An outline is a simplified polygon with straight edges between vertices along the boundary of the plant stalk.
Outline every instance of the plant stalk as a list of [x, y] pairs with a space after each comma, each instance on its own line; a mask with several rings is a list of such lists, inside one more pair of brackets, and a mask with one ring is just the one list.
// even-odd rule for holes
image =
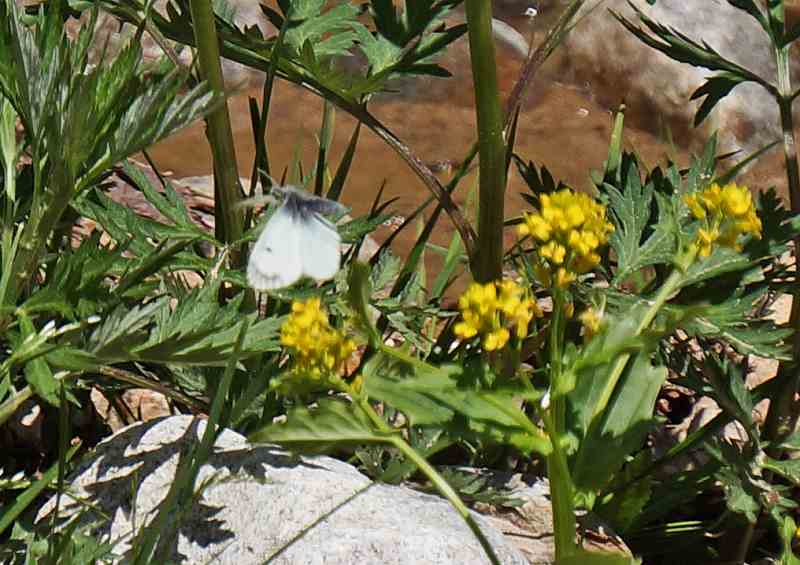
[[506, 149], [503, 135], [504, 121], [499, 95], [494, 44], [492, 33], [492, 6], [489, 0], [466, 0], [465, 4], [476, 107], [480, 169], [479, 174], [479, 200], [477, 244], [474, 255], [470, 258], [473, 275], [476, 280], [483, 283], [500, 279], [502, 275], [504, 204], [504, 196], [506, 181], [506, 170], [505, 165]]
[[[227, 100], [206, 117], [207, 127], [207, 134], [212, 151], [215, 176], [215, 203], [216, 237], [224, 243], [233, 243], [242, 238], [244, 225], [243, 217], [237, 205], [242, 199], [234, 144], [227, 104]], [[200, 75], [209, 85], [213, 92], [221, 97], [225, 97], [223, 76], [220, 61], [220, 53], [211, 0], [191, 0], [190, 5]], [[231, 249], [231, 264], [234, 268], [241, 267], [244, 263], [241, 252], [237, 249]]]
[[574, 554], [577, 548], [576, 542], [577, 526], [574, 504], [574, 490], [566, 458], [561, 446], [561, 440], [566, 430], [566, 409], [565, 398], [561, 390], [564, 325], [567, 302], [564, 292], [558, 291], [553, 294], [553, 314], [549, 336], [549, 350], [551, 406], [543, 411], [542, 420], [552, 445], [552, 451], [547, 457], [547, 468], [553, 517], [553, 527], [556, 562]]
[[[697, 255], [697, 249], [695, 245], [691, 245], [688, 251], [679, 259], [675, 268], [661, 287], [637, 326], [635, 336], [640, 335], [652, 322], [661, 308], [667, 301], [680, 287], [683, 282], [686, 269], [693, 263]], [[631, 356], [631, 353], [623, 353], [618, 356], [612, 368], [610, 377], [607, 382], [605, 387], [594, 408], [591, 420], [594, 423], [599, 415], [605, 408], [610, 400], [619, 379]]]
[[[800, 407], [795, 399], [800, 387], [800, 371], [797, 366], [800, 362], [800, 300], [795, 294], [792, 299], [789, 322], [789, 327], [794, 330], [791, 342], [792, 352], [791, 360], [780, 363], [776, 377], [779, 389], [777, 393], [772, 395], [764, 427], [764, 439], [769, 442], [775, 441], [796, 429]], [[798, 166], [797, 149], [793, 123], [792, 110], [793, 95], [792, 91], [789, 52], [790, 45], [781, 46], [773, 45], [777, 70], [777, 92], [776, 99], [779, 108], [785, 164], [789, 191], [790, 209], [793, 214], [800, 214], [800, 170]], [[734, 560], [743, 563], [749, 553], [755, 531], [756, 523], [746, 522], [739, 527], [740, 541], [737, 545]], [[794, 237], [793, 253], [796, 266], [800, 255], [800, 237]], [[781, 458], [780, 450], [770, 449], [766, 452], [772, 457]]]
[[[781, 392], [773, 397], [765, 424], [765, 435], [767, 440], [771, 441], [789, 433], [796, 427], [798, 415], [795, 399], [800, 383], [800, 372], [797, 367], [800, 362], [800, 300], [795, 296], [792, 301], [789, 325], [794, 331], [792, 338], [792, 360], [780, 364], [777, 378], [781, 380]], [[779, 106], [785, 163], [788, 181], [791, 211], [795, 214], [800, 213], [800, 171], [798, 167], [797, 150], [791, 109], [792, 97], [788, 46], [781, 48], [775, 47], [775, 54], [777, 66], [778, 89], [779, 97], [777, 101]], [[800, 247], [800, 238], [796, 237], [794, 241], [794, 258], [797, 263]]]

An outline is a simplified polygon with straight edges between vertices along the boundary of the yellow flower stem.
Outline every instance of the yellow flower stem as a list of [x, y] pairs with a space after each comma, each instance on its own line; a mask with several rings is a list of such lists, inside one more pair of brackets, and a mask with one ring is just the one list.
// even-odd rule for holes
[[[638, 336], [651, 324], [660, 309], [673, 294], [680, 288], [687, 270], [697, 257], [698, 249], [694, 244], [676, 260], [676, 267], [662, 286], [640, 321], [634, 335]], [[623, 353], [617, 357], [603, 392], [595, 406], [591, 420], [593, 426], [598, 419], [598, 415], [606, 408], [618, 381], [631, 356], [631, 353]]]
[[542, 418], [552, 445], [552, 451], [547, 457], [547, 464], [553, 515], [555, 552], [556, 562], [576, 553], [576, 521], [574, 505], [574, 491], [565, 455], [561, 447], [561, 442], [565, 429], [565, 399], [563, 394], [557, 394], [562, 376], [562, 339], [565, 328], [565, 320], [564, 311], [567, 306], [566, 296], [562, 290], [555, 289], [553, 295], [553, 313], [549, 337], [551, 403], [549, 409], [543, 411]]
[[[563, 432], [556, 429], [553, 411], [542, 411], [542, 419], [546, 430], [551, 439], [552, 450], [547, 457], [547, 465], [553, 516], [555, 555], [556, 563], [574, 554], [577, 550], [576, 536], [577, 532], [577, 524], [574, 505], [574, 490], [565, 454], [561, 445], [560, 438]], [[556, 404], [563, 404], [564, 398], [553, 399], [553, 410]]]

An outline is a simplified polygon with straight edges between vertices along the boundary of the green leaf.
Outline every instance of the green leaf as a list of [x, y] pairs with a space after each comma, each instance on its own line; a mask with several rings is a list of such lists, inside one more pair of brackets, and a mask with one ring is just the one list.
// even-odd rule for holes
[[561, 391], [553, 391], [554, 396], [566, 394], [572, 411], [572, 428], [581, 436], [587, 431], [594, 415], [603, 411], [605, 407], [597, 405], [610, 376], [611, 365], [620, 355], [637, 351], [644, 345], [644, 341], [636, 336], [638, 324], [644, 310], [641, 306], [630, 310], [627, 316], [609, 316], [603, 329], [588, 342], [574, 358], [565, 358], [565, 365], [568, 369], [563, 378], [572, 385]]
[[403, 52], [402, 48], [388, 39], [379, 35], [372, 33], [364, 27], [356, 28], [360, 50], [366, 55], [370, 68], [370, 73], [375, 74], [382, 72], [390, 68], [401, 60]]
[[[656, 318], [655, 325], [674, 324], [678, 319], [680, 328], [691, 336], [725, 340], [742, 355], [753, 354], [768, 358], [786, 359], [788, 354], [786, 340], [791, 332], [784, 328], [780, 328], [764, 314], [764, 318], [753, 318], [752, 313], [767, 291], [767, 288], [758, 289], [749, 294], [741, 295], [734, 289], [727, 288], [718, 282], [713, 288], [698, 289], [697, 298], [701, 303], [689, 303], [685, 305], [671, 303], [664, 305]], [[611, 291], [606, 293], [609, 309], [613, 312], [624, 312], [635, 307], [641, 308], [647, 305], [647, 298], [618, 292]]]
[[452, 433], [480, 437], [493, 443], [511, 445], [525, 453], [538, 452], [546, 455], [552, 449], [549, 440], [541, 429], [534, 425], [519, 405], [518, 399], [525, 396], [521, 389], [478, 390], [471, 384], [477, 380], [489, 380], [488, 375], [474, 375], [475, 369], [449, 365], [439, 368], [429, 367], [425, 368], [393, 360], [385, 357], [364, 368], [364, 391], [372, 398], [383, 401], [404, 413], [412, 425], [448, 425]]
[[187, 238], [191, 232], [198, 238], [213, 240], [208, 233], [194, 223], [182, 197], [176, 192], [173, 184], [166, 179], [162, 194], [154, 187], [148, 178], [140, 168], [134, 165], [131, 161], [127, 160], [123, 165], [124, 172], [135, 187], [142, 191], [147, 200], [164, 216], [176, 226], [179, 226], [185, 230]]
[[800, 565], [800, 558], [792, 551], [792, 546], [797, 537], [798, 528], [794, 520], [789, 516], [785, 516], [779, 526], [779, 532], [781, 539], [782, 551], [778, 565]]
[[796, 432], [791, 435], [780, 442], [780, 447], [784, 449], [793, 450], [800, 450], [800, 432]]
[[629, 2], [629, 4], [639, 19], [650, 32], [644, 30], [616, 12], [612, 11], [612, 15], [635, 36], [649, 46], [663, 53], [675, 61], [685, 63], [715, 71], [721, 71], [740, 78], [742, 82], [751, 81], [761, 84], [769, 89], [770, 86], [757, 75], [742, 67], [724, 58], [705, 42], [699, 43], [672, 28], [659, 24], [648, 17], [636, 6]]
[[640, 517], [643, 510], [652, 496], [653, 475], [647, 472], [652, 463], [652, 455], [647, 451], [641, 451], [616, 475], [610, 490], [611, 494], [603, 498], [602, 503], [594, 507], [594, 511], [600, 516], [611, 524], [617, 533], [623, 534], [631, 528]]
[[290, 409], [285, 422], [272, 424], [249, 435], [249, 441], [254, 442], [275, 443], [299, 452], [321, 452], [343, 444], [384, 443], [390, 441], [390, 435], [374, 430], [374, 426], [362, 411], [339, 399], [322, 398], [315, 407], [301, 407]]
[[716, 478], [722, 485], [727, 507], [730, 511], [741, 514], [751, 523], [755, 523], [761, 510], [761, 501], [766, 493], [764, 487], [769, 487], [768, 484], [759, 483], [754, 480], [751, 469], [751, 461], [734, 447], [718, 441], [704, 445], [711, 456], [722, 464], [715, 474]]
[[[25, 363], [25, 376], [28, 383], [38, 396], [53, 406], [59, 406], [60, 402], [59, 395], [59, 385], [52, 372], [48, 364], [43, 357], [37, 357]], [[21, 316], [19, 319], [22, 339], [31, 338], [37, 335], [37, 331], [30, 319], [25, 316]]]
[[721, 73], [706, 79], [706, 82], [692, 93], [690, 100], [695, 100], [704, 97], [705, 98], [695, 114], [694, 123], [694, 127], [698, 127], [710, 113], [719, 101], [728, 95], [737, 85], [741, 84], [744, 80], [740, 75], [731, 73]]
[[762, 466], [766, 469], [774, 472], [782, 476], [796, 485], [800, 486], [800, 460], [796, 459], [780, 460], [776, 460], [768, 457], [762, 462]]
[[412, 377], [413, 371], [410, 366], [384, 354], [377, 354], [363, 367], [364, 392], [371, 398], [383, 401], [404, 414], [412, 426], [441, 425], [452, 420], [455, 414], [453, 409], [426, 393], [432, 391], [445, 394], [456, 390], [457, 384], [453, 377], [460, 373], [457, 368], [442, 369], [432, 374], [423, 384]]
[[370, 271], [369, 266], [357, 261], [351, 263], [350, 270], [348, 274], [348, 300], [350, 307], [355, 314], [355, 319], [361, 330], [366, 336], [373, 347], [377, 345], [380, 340], [380, 337], [372, 322], [369, 310], [369, 305], [372, 287], [370, 277]]
[[323, 12], [324, 1], [316, 0], [305, 0], [298, 3], [294, 1], [290, 15], [292, 24], [285, 34], [285, 44], [300, 52], [307, 45], [313, 45], [314, 56], [348, 55], [348, 50], [353, 46], [357, 36], [356, 30], [364, 26], [357, 20], [358, 8], [348, 3], [341, 3]]
[[628, 454], [641, 447], [654, 422], [653, 414], [655, 403], [661, 388], [667, 377], [666, 367], [655, 367], [651, 365], [648, 352], [640, 352], [633, 360], [618, 382], [613, 396], [599, 421], [590, 425], [588, 432], [581, 442], [572, 467], [573, 481], [578, 488], [593, 490], [603, 486], [607, 481], [620, 467]]
[[617, 285], [634, 273], [647, 266], [670, 263], [675, 255], [677, 244], [670, 220], [671, 204], [667, 199], [658, 199], [658, 208], [654, 209], [654, 185], [652, 180], [644, 185], [640, 181], [638, 168], [635, 161], [631, 161], [624, 177], [625, 186], [623, 191], [606, 183], [601, 188], [608, 198], [609, 210], [615, 229], [608, 240], [617, 257], [617, 269], [614, 275], [614, 281]]
[[721, 358], [713, 352], [706, 352], [703, 365], [703, 372], [714, 391], [710, 396], [718, 403], [723, 410], [732, 416], [742, 424], [747, 431], [756, 428], [752, 417], [753, 405], [753, 400], [750, 393], [745, 385], [744, 371], [742, 365], [738, 363], [734, 363], [728, 358]]

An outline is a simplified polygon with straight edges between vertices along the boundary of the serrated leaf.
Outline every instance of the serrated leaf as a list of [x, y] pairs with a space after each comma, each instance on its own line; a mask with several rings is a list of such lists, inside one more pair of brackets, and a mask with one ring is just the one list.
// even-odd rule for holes
[[366, 55], [370, 68], [370, 73], [375, 74], [380, 73], [384, 71], [401, 60], [402, 56], [402, 48], [389, 40], [379, 35], [375, 35], [364, 27], [360, 27], [355, 30], [357, 35], [360, 49]]
[[145, 305], [138, 305], [131, 307], [120, 305], [111, 312], [92, 333], [87, 344], [87, 350], [99, 357], [114, 358], [127, 358], [126, 352], [130, 351], [136, 345], [145, 341], [147, 336], [146, 331], [156, 312], [168, 306], [166, 298], [162, 298]]
[[675, 236], [669, 217], [671, 209], [669, 201], [665, 199], [659, 199], [657, 209], [654, 205], [654, 187], [652, 181], [643, 185], [640, 180], [638, 167], [635, 161], [631, 161], [624, 177], [626, 185], [622, 191], [606, 182], [601, 188], [608, 198], [609, 212], [615, 227], [609, 239], [609, 243], [616, 254], [618, 263], [613, 282], [618, 283], [644, 267], [656, 264], [664, 264], [672, 261], [677, 247]]
[[[458, 426], [467, 426], [462, 432], [482, 437], [495, 443], [512, 445], [524, 453], [537, 452], [547, 454], [551, 449], [550, 442], [541, 429], [533, 425], [516, 403], [514, 390], [476, 390], [474, 386], [460, 383], [462, 379], [474, 379], [460, 366], [446, 366], [436, 369], [432, 367], [425, 370], [391, 360], [388, 364], [385, 358], [364, 369], [364, 388], [369, 397], [383, 401], [404, 413], [412, 425], [444, 425], [452, 421], [451, 432], [458, 433]], [[457, 414], [462, 420], [454, 420]]]
[[364, 26], [357, 20], [358, 8], [348, 3], [341, 3], [324, 12], [322, 10], [324, 3], [317, 0], [307, 0], [299, 4], [293, 4], [291, 15], [292, 24], [285, 34], [285, 44], [299, 52], [307, 45], [313, 45], [314, 56], [348, 55], [348, 51], [353, 45], [357, 37], [356, 28]]
[[[680, 328], [691, 336], [726, 340], [742, 355], [753, 354], [763, 357], [781, 359], [786, 358], [787, 352], [785, 341], [791, 332], [784, 328], [777, 327], [772, 320], [752, 317], [753, 309], [760, 301], [767, 289], [758, 289], [749, 294], [743, 295], [737, 294], [735, 290], [718, 285], [713, 289], [706, 289], [699, 295], [703, 302], [685, 305], [670, 303], [664, 305], [657, 316], [655, 325], [663, 325], [672, 320], [680, 320]], [[646, 307], [647, 298], [611, 291], [605, 294], [613, 312], [628, 310], [635, 307]]]
[[689, 100], [694, 100], [705, 97], [695, 115], [693, 127], [698, 127], [710, 113], [719, 101], [725, 97], [737, 86], [743, 82], [742, 76], [730, 73], [722, 73], [706, 79], [706, 82], [694, 91]]
[[800, 460], [796, 459], [777, 460], [767, 457], [762, 463], [763, 467], [782, 476], [796, 485], [800, 486]]
[[649, 46], [663, 53], [675, 61], [685, 63], [715, 71], [723, 71], [741, 77], [742, 81], [752, 81], [762, 84], [763, 82], [758, 76], [746, 69], [724, 58], [705, 42], [697, 42], [687, 36], [672, 28], [660, 24], [647, 17], [635, 4], [629, 3], [638, 18], [650, 32], [644, 30], [616, 12], [612, 11], [613, 16], [636, 37]]
[[126, 161], [123, 165], [124, 172], [142, 192], [148, 201], [164, 216], [174, 224], [183, 228], [188, 232], [194, 232], [198, 238], [211, 239], [209, 235], [194, 223], [182, 198], [177, 194], [172, 183], [166, 180], [163, 194], [158, 191], [143, 172], [130, 161]]
[[719, 405], [722, 409], [742, 424], [747, 431], [755, 428], [752, 417], [753, 400], [745, 385], [745, 381], [741, 364], [737, 364], [726, 358], [721, 358], [712, 352], [707, 352], [704, 358], [703, 371], [714, 392], [710, 395]]
[[716, 475], [718, 479], [722, 484], [726, 500], [727, 507], [733, 512], [744, 515], [749, 522], [754, 523], [761, 509], [759, 502], [759, 493], [753, 489], [752, 485], [746, 483], [732, 471], [727, 470], [723, 468]]

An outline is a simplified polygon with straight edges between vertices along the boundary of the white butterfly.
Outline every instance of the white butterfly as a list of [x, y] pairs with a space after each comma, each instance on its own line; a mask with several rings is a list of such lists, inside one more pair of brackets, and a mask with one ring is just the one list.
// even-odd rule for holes
[[291, 186], [272, 187], [272, 192], [284, 197], [284, 201], [265, 226], [250, 254], [247, 271], [247, 279], [250, 286], [258, 290], [272, 290], [292, 285], [304, 276], [320, 281], [332, 278], [338, 271], [340, 264], [340, 238], [336, 226], [321, 215], [342, 214], [347, 209], [337, 202], [316, 196]]

